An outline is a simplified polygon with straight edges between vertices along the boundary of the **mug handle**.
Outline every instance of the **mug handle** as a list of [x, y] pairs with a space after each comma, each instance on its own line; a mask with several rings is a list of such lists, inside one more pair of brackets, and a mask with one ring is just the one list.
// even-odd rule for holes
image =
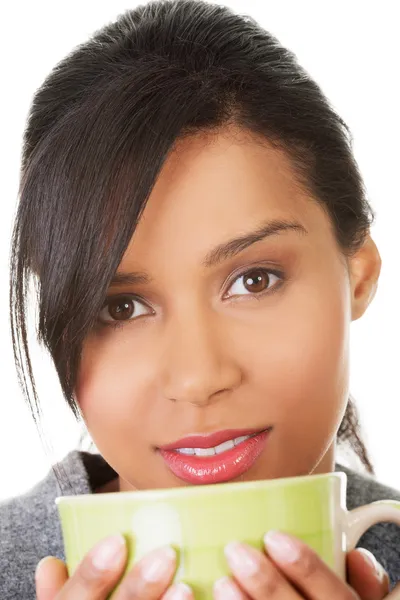
[[[360, 507], [348, 512], [347, 519], [347, 543], [346, 552], [349, 552], [355, 548], [358, 541], [365, 532], [371, 527], [381, 522], [391, 522], [400, 526], [400, 502], [388, 500], [382, 500]], [[385, 600], [400, 600], [400, 586], [399, 589], [393, 590], [389, 595], [385, 597]]]

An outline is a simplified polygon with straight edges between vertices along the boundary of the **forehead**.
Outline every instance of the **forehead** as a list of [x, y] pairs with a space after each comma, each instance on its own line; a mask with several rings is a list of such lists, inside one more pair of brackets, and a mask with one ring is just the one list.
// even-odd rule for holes
[[146, 256], [146, 263], [163, 246], [168, 245], [169, 250], [188, 251], [197, 247], [200, 252], [224, 240], [252, 230], [268, 219], [294, 219], [304, 225], [306, 229], [329, 229], [329, 222], [321, 208], [306, 190], [301, 187], [288, 157], [284, 152], [250, 134], [234, 131], [223, 131], [217, 134], [199, 134], [179, 141], [167, 159], [157, 180], [140, 221], [126, 253], [127, 258], [134, 257], [141, 261]]

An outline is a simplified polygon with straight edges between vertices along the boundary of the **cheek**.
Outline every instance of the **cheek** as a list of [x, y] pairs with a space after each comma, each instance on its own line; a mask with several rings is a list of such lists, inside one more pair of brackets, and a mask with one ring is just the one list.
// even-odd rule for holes
[[255, 328], [252, 342], [241, 348], [241, 355], [246, 357], [246, 368], [252, 392], [248, 395], [255, 398], [252, 412], [264, 416], [263, 421], [274, 424], [276, 433], [271, 439], [268, 458], [271, 466], [270, 476], [277, 477], [310, 472], [320, 461], [334, 440], [345, 410], [348, 398], [348, 355], [350, 310], [349, 297], [345, 289], [341, 291], [333, 285], [319, 287], [311, 294], [312, 288], [295, 295], [281, 305], [270, 318], [266, 312], [265, 321]]
[[124, 343], [120, 334], [107, 337], [94, 339], [86, 343], [82, 356], [75, 392], [75, 396], [86, 424], [93, 437], [97, 432], [118, 430], [121, 434], [125, 428], [130, 432], [135, 431], [135, 436], [140, 431], [148, 415], [148, 408], [149, 390], [146, 383], [152, 380], [145, 376], [140, 364], [135, 360], [133, 351]]
[[263, 393], [269, 408], [277, 419], [284, 413], [285, 419], [307, 417], [312, 413], [318, 419], [323, 412], [327, 415], [342, 411], [342, 404], [347, 395], [348, 387], [348, 356], [350, 308], [347, 290], [328, 285], [317, 289], [300, 288], [275, 310], [272, 319], [266, 311], [265, 321], [259, 324], [256, 332], [241, 350], [242, 356], [246, 357], [247, 370], [250, 374], [250, 379]]

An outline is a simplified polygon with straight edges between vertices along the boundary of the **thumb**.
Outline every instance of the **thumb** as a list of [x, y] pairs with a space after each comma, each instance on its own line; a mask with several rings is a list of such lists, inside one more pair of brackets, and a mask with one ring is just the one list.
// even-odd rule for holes
[[362, 548], [358, 548], [347, 555], [347, 563], [348, 583], [357, 593], [361, 600], [381, 600], [385, 598], [389, 592], [389, 577], [381, 565], [377, 561], [370, 551]]
[[49, 556], [42, 559], [37, 566], [35, 575], [37, 600], [55, 600], [57, 595], [61, 590], [68, 579], [68, 573], [66, 565], [60, 560]]

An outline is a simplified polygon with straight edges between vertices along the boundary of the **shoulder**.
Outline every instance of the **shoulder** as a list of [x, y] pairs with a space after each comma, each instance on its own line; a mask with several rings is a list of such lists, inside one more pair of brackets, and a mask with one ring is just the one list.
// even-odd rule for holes
[[[32, 600], [36, 597], [34, 577], [37, 564], [44, 557], [50, 555], [65, 561], [61, 528], [55, 498], [64, 494], [54, 473], [51, 469], [45, 478], [24, 494], [0, 503], [0, 597], [12, 600]], [[61, 476], [66, 475], [67, 488], [82, 493], [82, 485], [77, 484], [77, 477], [76, 470], [83, 469], [80, 453], [74, 451], [56, 466]]]
[[379, 482], [371, 475], [360, 473], [346, 467], [338, 465], [336, 469], [347, 474], [347, 506], [349, 510], [379, 500], [388, 499], [400, 501], [400, 491]]
[[[361, 538], [357, 546], [366, 548], [371, 551], [388, 573], [392, 584], [397, 583], [400, 579], [400, 527], [392, 523], [379, 523], [367, 531]], [[389, 500], [400, 501], [400, 492], [386, 485], [381, 484], [372, 477], [368, 475], [364, 475], [339, 465], [336, 469], [346, 473], [347, 477], [347, 508], [351, 510], [360, 506], [381, 500]]]
[[57, 515], [55, 501], [57, 490], [52, 478], [48, 476], [28, 493], [4, 502], [0, 503], [0, 570], [2, 574], [0, 588], [2, 598], [29, 600], [35, 598], [35, 592], [34, 575], [37, 564], [45, 555], [52, 555], [64, 559], [62, 553], [63, 549], [61, 532]]

